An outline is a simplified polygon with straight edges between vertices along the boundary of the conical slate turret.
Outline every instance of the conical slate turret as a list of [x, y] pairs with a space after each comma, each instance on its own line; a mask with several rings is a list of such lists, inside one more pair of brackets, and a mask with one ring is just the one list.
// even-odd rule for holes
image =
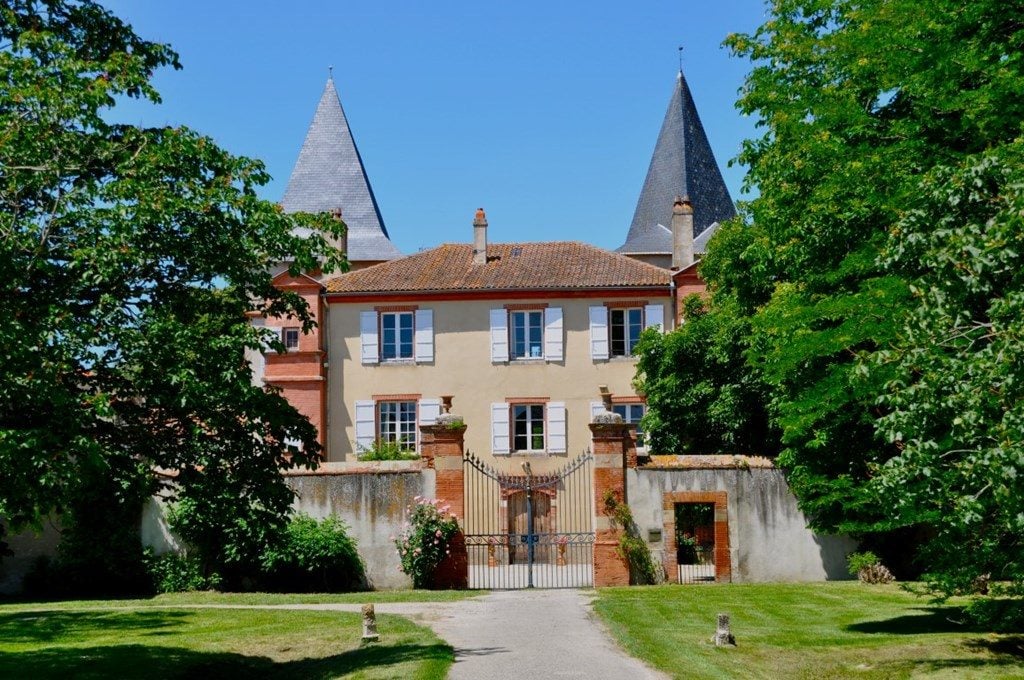
[[711, 226], [736, 216], [735, 208], [711, 149], [684, 76], [680, 71], [661, 129], [625, 244], [617, 249], [619, 253], [652, 255], [672, 254], [671, 220], [673, 203], [676, 196], [688, 197], [693, 206], [695, 249], [701, 253], [711, 233], [705, 233]]
[[326, 85], [293, 170], [281, 204], [285, 212], [329, 212], [340, 208], [342, 218], [348, 227], [348, 258], [351, 262], [392, 260], [402, 255], [390, 240], [333, 81], [330, 77]]

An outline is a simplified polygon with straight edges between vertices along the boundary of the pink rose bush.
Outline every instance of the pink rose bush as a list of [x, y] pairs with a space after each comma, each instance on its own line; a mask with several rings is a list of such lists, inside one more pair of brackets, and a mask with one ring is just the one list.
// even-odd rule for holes
[[414, 500], [414, 504], [407, 507], [408, 517], [401, 533], [394, 540], [401, 562], [400, 569], [412, 578], [414, 587], [420, 588], [430, 587], [435, 570], [449, 552], [449, 543], [459, 530], [456, 518], [450, 514], [450, 507], [441, 500], [429, 499], [417, 496]]

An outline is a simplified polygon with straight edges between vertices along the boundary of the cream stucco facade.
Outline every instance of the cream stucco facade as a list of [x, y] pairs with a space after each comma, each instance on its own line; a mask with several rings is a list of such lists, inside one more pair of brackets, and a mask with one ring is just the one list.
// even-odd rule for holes
[[[665, 324], [672, 324], [672, 303], [667, 286], [664, 295], [624, 301], [621, 290], [602, 298], [600, 291], [575, 292], [573, 297], [431, 300], [429, 296], [410, 296], [400, 302], [349, 301], [328, 298], [328, 326], [325, 340], [328, 351], [327, 456], [330, 462], [356, 459], [356, 403], [390, 398], [436, 400], [448, 394], [453, 397], [452, 413], [463, 417], [467, 425], [466, 448], [484, 458], [493, 456], [493, 405], [516, 400], [565, 405], [565, 446], [562, 452], [496, 454], [500, 457], [528, 457], [537, 472], [556, 467], [590, 446], [589, 424], [595, 403], [601, 403], [601, 384], [617, 399], [635, 399], [632, 383], [636, 368], [635, 358], [592, 359], [591, 307], [632, 305], [660, 307]], [[417, 363], [411, 360], [363, 364], [364, 340], [361, 336], [361, 320], [367, 312], [412, 308], [431, 311], [433, 360]], [[561, 310], [562, 361], [539, 359], [492, 361], [492, 310], [506, 310], [510, 307]], [[650, 319], [657, 316], [647, 307]]]

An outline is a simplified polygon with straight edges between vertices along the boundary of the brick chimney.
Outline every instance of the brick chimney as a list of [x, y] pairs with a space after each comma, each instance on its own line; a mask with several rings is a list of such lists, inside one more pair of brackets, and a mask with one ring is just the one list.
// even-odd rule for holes
[[487, 260], [487, 229], [488, 223], [483, 208], [480, 208], [476, 211], [473, 223], [474, 231], [474, 237], [473, 264], [486, 264]]
[[679, 270], [685, 268], [692, 264], [694, 259], [693, 209], [688, 197], [681, 197], [677, 196], [674, 202], [671, 221], [671, 226], [673, 246], [672, 251], [671, 270]]
[[[341, 237], [340, 241], [337, 242], [337, 248], [345, 253], [346, 257], [348, 253], [348, 231], [347, 225]], [[332, 218], [337, 221], [342, 221], [342, 207], [335, 207], [330, 212]]]

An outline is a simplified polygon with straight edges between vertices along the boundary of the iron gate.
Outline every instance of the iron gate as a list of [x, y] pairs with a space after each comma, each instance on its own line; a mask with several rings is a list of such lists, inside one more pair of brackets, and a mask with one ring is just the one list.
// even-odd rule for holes
[[593, 586], [593, 456], [587, 451], [554, 472], [534, 474], [528, 461], [521, 462], [521, 470], [500, 469], [500, 463], [486, 463], [467, 451], [464, 457], [465, 511], [465, 535], [469, 567], [469, 587], [477, 589], [562, 588], [589, 587]]

